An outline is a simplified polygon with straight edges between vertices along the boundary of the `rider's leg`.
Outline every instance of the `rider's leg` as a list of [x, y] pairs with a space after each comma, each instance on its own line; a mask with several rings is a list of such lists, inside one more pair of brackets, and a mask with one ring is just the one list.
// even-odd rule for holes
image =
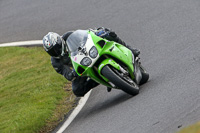
[[123, 45], [129, 49], [131, 50], [134, 55], [134, 56], [138, 56], [140, 54], [140, 50], [136, 49], [137, 48], [132, 48], [132, 47], [128, 45], [118, 37], [116, 33], [112, 31], [110, 31], [109, 36], [105, 37], [109, 39], [107, 40], [112, 40]]
[[92, 80], [91, 79], [87, 80], [89, 78], [85, 77], [77, 77], [72, 83], [72, 90], [74, 94], [78, 97], [82, 97], [83, 96], [89, 91], [93, 88], [97, 86], [98, 84], [99, 86], [99, 84]]

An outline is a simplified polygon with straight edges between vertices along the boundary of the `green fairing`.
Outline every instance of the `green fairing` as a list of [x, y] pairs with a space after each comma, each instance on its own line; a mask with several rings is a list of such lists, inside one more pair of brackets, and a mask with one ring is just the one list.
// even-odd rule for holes
[[[110, 65], [119, 70], [120, 70], [120, 67], [118, 63], [116, 63], [115, 58], [121, 61], [127, 68], [132, 79], [134, 79], [133, 71], [134, 73], [134, 71], [132, 59], [132, 52], [128, 49], [122, 45], [112, 41], [109, 41], [100, 37], [96, 36], [93, 32], [89, 31], [88, 30], [88, 34], [90, 34], [95, 45], [97, 49], [100, 58], [103, 55], [107, 55], [108, 57], [108, 58], [102, 61], [98, 67], [98, 68], [89, 67], [85, 66], [82, 65], [72, 61], [73, 66], [75, 70], [79, 76], [87, 76], [99, 83], [109, 87], [111, 87], [111, 86], [108, 82], [110, 81], [102, 75], [101, 72], [102, 68], [106, 65]], [[105, 41], [105, 46], [104, 44], [103, 48], [97, 43], [100, 41], [103, 40]], [[83, 73], [79, 73], [78, 70], [79, 66], [80, 67], [84, 69]]]
[[[74, 67], [74, 68], [79, 76], [88, 76], [89, 77], [98, 83], [103, 84], [103, 85], [111, 87], [110, 84], [109, 84], [100, 78], [98, 76], [94, 71], [92, 67], [87, 67], [79, 64], [75, 62], [72, 62], [72, 63]], [[83, 74], [78, 73], [77, 69], [79, 68], [77, 67], [82, 67], [84, 69], [86, 70], [82, 73]], [[107, 79], [105, 77], [102, 79]]]
[[105, 59], [104, 62], [103, 60], [99, 66], [98, 71], [99, 75], [106, 81], [109, 82], [109, 80], [102, 75], [101, 72], [102, 68], [106, 65], [110, 65], [119, 70], [120, 70], [120, 68], [119, 64], [118, 64], [113, 60], [111, 58], [107, 58], [109, 59]]
[[[125, 64], [128, 68], [128, 70], [133, 80], [134, 78], [134, 74], [133, 76], [134, 69], [132, 59], [132, 52], [127, 48], [120, 44], [113, 41], [109, 41], [100, 37], [96, 36], [93, 32], [89, 32], [92, 37], [94, 44], [98, 44], [96, 43], [100, 41], [100, 40], [104, 40], [106, 43], [104, 47], [103, 46], [103, 50], [99, 45], [95, 45], [98, 51], [100, 56], [105, 55], [111, 55], [111, 56], [116, 58], [118, 59]], [[113, 66], [114, 67], [119, 70], [117, 67]], [[113, 49], [112, 50], [112, 51], [109, 50]], [[104, 66], [106, 65], [105, 63]]]

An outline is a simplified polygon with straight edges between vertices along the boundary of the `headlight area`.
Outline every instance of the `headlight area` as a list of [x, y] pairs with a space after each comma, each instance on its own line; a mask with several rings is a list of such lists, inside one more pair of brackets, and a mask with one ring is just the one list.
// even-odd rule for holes
[[80, 64], [84, 66], [89, 66], [92, 62], [92, 60], [90, 58], [86, 57], [85, 57], [81, 60]]
[[94, 46], [90, 49], [89, 54], [89, 56], [94, 59], [95, 58], [97, 57], [98, 53], [98, 52], [95, 46]]

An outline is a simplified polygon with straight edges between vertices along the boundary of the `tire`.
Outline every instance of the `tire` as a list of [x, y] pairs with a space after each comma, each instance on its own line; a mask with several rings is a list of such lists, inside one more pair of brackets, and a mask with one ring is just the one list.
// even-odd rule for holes
[[142, 74], [142, 78], [139, 84], [140, 85], [142, 85], [148, 81], [149, 77], [149, 75], [143, 66], [140, 64], [140, 69]]
[[107, 77], [106, 78], [120, 89], [129, 94], [134, 96], [138, 94], [139, 93], [139, 89], [138, 85], [134, 82], [132, 83], [128, 83], [128, 81], [124, 80], [121, 76], [112, 70], [112, 66], [109, 66], [107, 65], [103, 67], [101, 72], [103, 76]]

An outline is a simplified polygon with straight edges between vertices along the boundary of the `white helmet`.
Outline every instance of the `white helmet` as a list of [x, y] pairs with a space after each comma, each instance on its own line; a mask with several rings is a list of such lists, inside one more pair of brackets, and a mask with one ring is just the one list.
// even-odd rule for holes
[[48, 34], [43, 37], [43, 46], [45, 50], [50, 56], [55, 57], [60, 57], [62, 54], [62, 49], [64, 41], [60, 35], [58, 34], [53, 32], [49, 32]]

